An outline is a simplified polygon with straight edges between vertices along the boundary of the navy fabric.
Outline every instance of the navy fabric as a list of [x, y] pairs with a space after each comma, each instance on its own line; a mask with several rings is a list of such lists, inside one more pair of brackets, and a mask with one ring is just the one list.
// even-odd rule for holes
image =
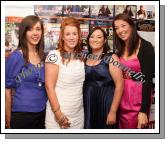
[[102, 129], [115, 128], [115, 125], [111, 126], [106, 125], [107, 116], [109, 112], [112, 102], [115, 86], [109, 71], [109, 65], [103, 58], [100, 63], [98, 65], [94, 66], [89, 66], [85, 64], [85, 71], [86, 75], [84, 85], [84, 92], [83, 96], [84, 102], [84, 112], [85, 116], [84, 127], [86, 129]]

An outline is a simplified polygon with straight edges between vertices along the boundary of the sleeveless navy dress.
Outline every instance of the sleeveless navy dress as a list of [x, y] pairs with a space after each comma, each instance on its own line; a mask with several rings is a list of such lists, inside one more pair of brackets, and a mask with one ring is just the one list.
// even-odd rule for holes
[[83, 93], [84, 111], [85, 120], [84, 121], [84, 128], [87, 129], [104, 129], [115, 128], [115, 125], [110, 126], [106, 125], [107, 116], [110, 110], [113, 98], [115, 86], [109, 71], [109, 64], [106, 60], [105, 62], [105, 56], [98, 65], [94, 66], [89, 66], [85, 64], [85, 76], [86, 74], [84, 85]]

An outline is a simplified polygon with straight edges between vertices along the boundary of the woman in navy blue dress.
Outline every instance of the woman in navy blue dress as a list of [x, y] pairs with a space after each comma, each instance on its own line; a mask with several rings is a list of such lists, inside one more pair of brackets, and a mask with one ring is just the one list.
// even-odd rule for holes
[[107, 40], [105, 31], [99, 27], [96, 27], [90, 32], [87, 39], [88, 43], [88, 48], [89, 52], [87, 56], [87, 59], [85, 63], [85, 70], [86, 74], [84, 86], [84, 109], [85, 117], [84, 128], [87, 129], [104, 129], [117, 128], [115, 127], [116, 119], [116, 114], [121, 98], [123, 90], [123, 77], [122, 72], [118, 67], [113, 65], [114, 61], [118, 63], [119, 61], [118, 57], [115, 54], [111, 53], [106, 53], [110, 50], [107, 44]]
[[19, 129], [42, 129], [44, 128], [46, 100], [47, 100], [46, 91], [44, 85], [44, 66], [43, 62], [44, 58], [44, 48], [43, 35], [44, 31], [42, 22], [40, 20], [37, 16], [32, 15], [24, 18], [20, 24], [19, 35], [19, 42], [18, 49], [13, 52], [6, 61], [5, 68], [5, 112], [6, 128]]

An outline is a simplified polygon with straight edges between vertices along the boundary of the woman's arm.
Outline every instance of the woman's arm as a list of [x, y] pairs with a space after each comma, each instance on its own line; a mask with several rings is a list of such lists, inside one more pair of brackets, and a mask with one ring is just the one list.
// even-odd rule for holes
[[148, 121], [148, 117], [147, 117], [149, 110], [151, 102], [151, 98], [152, 80], [155, 67], [155, 56], [154, 49], [151, 43], [147, 42], [149, 41], [142, 40], [138, 55], [139, 60], [141, 65], [141, 70], [142, 72], [145, 76], [145, 80], [142, 85], [142, 102], [140, 111], [138, 115], [138, 128], [142, 128], [146, 126], [147, 126]]
[[12, 101], [12, 89], [7, 89], [6, 87], [5, 92], [5, 126], [6, 128], [10, 128], [11, 115]]
[[150, 102], [151, 98], [152, 80], [155, 67], [155, 58], [154, 49], [151, 44], [145, 41], [143, 41], [142, 43], [141, 41], [141, 46], [139, 52], [139, 54], [138, 55], [141, 66], [141, 70], [144, 76], [145, 76], [144, 81], [142, 85], [142, 103], [141, 107], [140, 112], [148, 113], [149, 109]]
[[[107, 118], [107, 124], [115, 124], [116, 122], [116, 113], [118, 109], [121, 99], [123, 91], [123, 87], [124, 83], [123, 83], [124, 81], [122, 72], [120, 68], [117, 67], [119, 66], [114, 66], [111, 62], [109, 65], [109, 70], [113, 80], [115, 84], [115, 89], [112, 103], [109, 114]], [[115, 54], [113, 55], [112, 56], [112, 57], [114, 61], [118, 61], [119, 63], [119, 59]]]
[[[68, 124], [68, 120], [67, 118], [63, 119], [63, 121], [60, 120], [63, 118], [64, 118], [64, 116], [62, 112], [61, 113], [61, 108], [56, 95], [55, 89], [56, 83], [58, 76], [59, 70], [59, 66], [55, 64], [51, 63], [46, 63], [45, 66], [45, 85], [47, 93], [48, 98], [53, 111], [55, 115], [55, 117], [59, 124], [61, 128], [66, 128], [70, 126], [69, 122]], [[60, 121], [62, 122], [59, 122]]]
[[11, 113], [12, 103], [12, 96], [14, 88], [16, 88], [18, 84], [16, 80], [17, 77], [21, 71], [24, 65], [24, 60], [21, 53], [19, 52], [21, 51], [16, 50], [6, 59], [5, 64], [5, 117], [7, 128], [10, 128]]

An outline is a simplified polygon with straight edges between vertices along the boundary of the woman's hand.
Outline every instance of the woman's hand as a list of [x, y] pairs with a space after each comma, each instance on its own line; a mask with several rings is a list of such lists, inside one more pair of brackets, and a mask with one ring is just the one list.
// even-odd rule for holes
[[107, 117], [106, 125], [107, 124], [108, 125], [112, 125], [116, 124], [116, 112], [114, 112], [110, 111]]
[[60, 110], [55, 113], [56, 120], [58, 123], [61, 129], [65, 129], [70, 127], [70, 123], [68, 118], [60, 111]]
[[6, 87], [5, 92], [5, 128], [10, 129], [8, 128], [12, 128], [10, 126], [11, 116], [12, 102], [12, 89], [7, 89]]
[[[10, 126], [10, 120], [6, 120], [5, 124], [5, 128], [8, 129], [12, 128]], [[8, 119], [7, 115], [6, 117], [5, 115], [6, 119]]]
[[65, 117], [63, 121], [59, 124], [61, 129], [65, 129], [70, 127], [70, 123], [68, 118], [64, 115]]
[[138, 117], [138, 127], [136, 128], [142, 129], [140, 128], [145, 128], [147, 126], [148, 122], [147, 114], [142, 112], [139, 112]]

